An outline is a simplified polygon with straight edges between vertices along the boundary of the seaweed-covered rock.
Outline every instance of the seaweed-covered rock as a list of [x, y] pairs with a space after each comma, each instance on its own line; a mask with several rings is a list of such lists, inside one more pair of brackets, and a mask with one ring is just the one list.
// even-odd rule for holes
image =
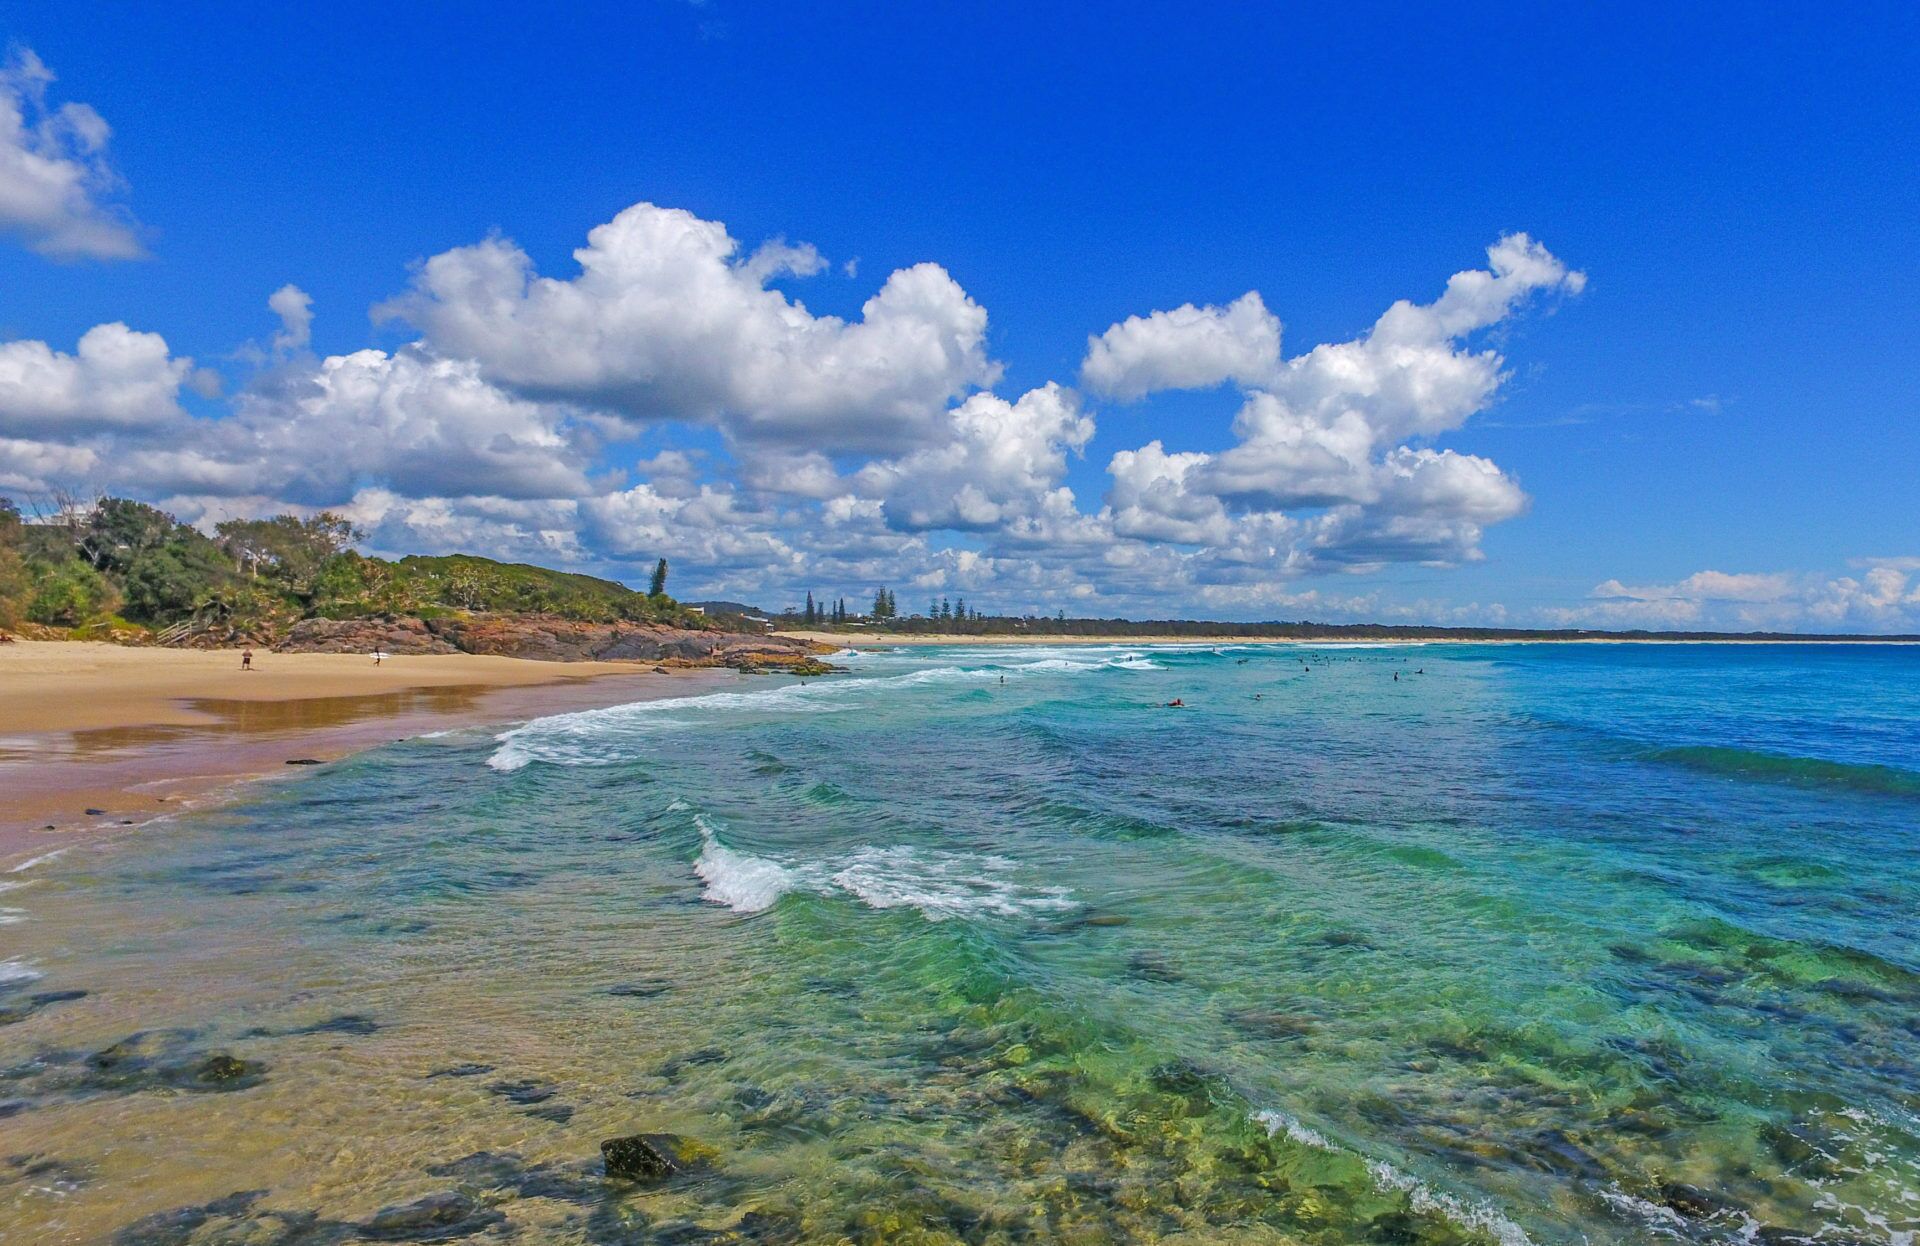
[[658, 1181], [708, 1167], [717, 1153], [702, 1144], [669, 1133], [651, 1133], [626, 1136], [602, 1141], [601, 1148], [608, 1176], [627, 1180]]

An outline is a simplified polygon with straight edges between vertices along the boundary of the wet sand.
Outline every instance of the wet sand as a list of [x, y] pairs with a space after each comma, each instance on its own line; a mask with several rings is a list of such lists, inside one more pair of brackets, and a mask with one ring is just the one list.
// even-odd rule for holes
[[27, 857], [70, 843], [73, 831], [123, 829], [213, 799], [242, 781], [304, 772], [292, 759], [332, 760], [392, 740], [439, 730], [516, 721], [546, 714], [706, 691], [730, 685], [740, 676], [724, 669], [655, 673], [650, 663], [553, 663], [471, 655], [395, 657], [376, 667], [363, 655], [255, 653], [255, 671], [241, 672], [237, 652], [136, 649], [86, 643], [18, 642], [0, 648], [0, 862]]

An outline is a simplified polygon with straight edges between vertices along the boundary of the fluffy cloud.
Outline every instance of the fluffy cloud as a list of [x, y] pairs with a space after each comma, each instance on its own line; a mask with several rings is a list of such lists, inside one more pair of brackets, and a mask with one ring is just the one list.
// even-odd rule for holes
[[[418, 326], [420, 339], [395, 349], [312, 355], [312, 299], [291, 284], [267, 298], [278, 331], [231, 358], [252, 370], [217, 416], [189, 416], [178, 394], [199, 375], [158, 336], [113, 323], [89, 331], [70, 355], [34, 341], [0, 344], [0, 489], [100, 488], [159, 500], [197, 521], [287, 507], [344, 509], [384, 552], [471, 550], [632, 577], [665, 554], [685, 588], [779, 605], [803, 593], [863, 595], [882, 582], [910, 595], [956, 592], [1000, 606], [1171, 613], [1194, 609], [1341, 610], [1372, 598], [1302, 587], [1301, 577], [1412, 562], [1449, 565], [1477, 558], [1484, 530], [1524, 510], [1520, 486], [1487, 458], [1429, 444], [1495, 399], [1502, 358], [1470, 340], [1544, 290], [1576, 291], [1581, 278], [1523, 235], [1503, 239], [1430, 304], [1395, 303], [1364, 336], [1283, 358], [1279, 323], [1258, 297], [1129, 318], [1088, 341], [1086, 385], [1120, 399], [1231, 382], [1240, 394], [1221, 406], [1216, 448], [1169, 450], [1161, 440], [1108, 455], [1105, 504], [1085, 506], [1067, 482], [1096, 439], [1096, 418], [1077, 391], [1053, 382], [1002, 397], [985, 346], [986, 313], [936, 264], [894, 271], [854, 320], [815, 315], [774, 284], [827, 271], [813, 247], [776, 240], [747, 252], [718, 223], [641, 203], [591, 232], [571, 279], [540, 277], [525, 252], [497, 238], [425, 260], [406, 293], [378, 310]], [[1855, 596], [1885, 591], [1877, 566], [1860, 579]]]
[[1094, 434], [1094, 421], [1081, 413], [1078, 398], [1072, 391], [1051, 383], [1011, 402], [989, 393], [975, 394], [947, 414], [947, 428], [940, 442], [907, 456], [868, 466], [856, 480], [863, 490], [881, 497], [888, 522], [902, 530], [996, 531], [1018, 516], [1030, 516], [1065, 473], [1067, 453], [1081, 451]]
[[268, 307], [281, 320], [281, 329], [274, 334], [273, 345], [276, 350], [283, 351], [303, 350], [310, 344], [313, 317], [311, 296], [290, 282], [269, 296]]
[[590, 447], [566, 428], [563, 412], [507, 394], [483, 380], [474, 362], [434, 358], [410, 349], [395, 353], [367, 350], [322, 359], [311, 371], [282, 376], [272, 390], [244, 395], [230, 427], [237, 439], [225, 445], [239, 457], [258, 461], [283, 492], [325, 503], [370, 480], [408, 497], [490, 495], [513, 499], [570, 497], [590, 490], [583, 472]]
[[534, 397], [603, 406], [637, 420], [718, 423], [741, 442], [831, 447], [835, 451], [905, 450], [937, 431], [948, 401], [997, 379], [999, 369], [985, 355], [986, 314], [938, 264], [924, 263], [894, 272], [853, 321], [816, 315], [766, 283], [778, 274], [812, 275], [825, 263], [812, 248], [774, 243], [744, 258], [722, 224], [642, 202], [595, 229], [574, 256], [582, 271], [569, 281], [537, 275], [527, 254], [501, 238], [437, 254], [421, 266], [408, 293], [383, 306], [381, 315], [403, 318], [422, 329], [426, 347], [442, 355], [476, 361], [487, 379]]
[[19, 47], [0, 70], [0, 229], [19, 235], [35, 251], [56, 258], [125, 259], [144, 253], [129, 216], [103, 200], [120, 185], [104, 155], [111, 131], [99, 113], [85, 103], [69, 102], [53, 108], [46, 97], [54, 76], [31, 50]]
[[1588, 604], [1548, 612], [1549, 621], [1562, 626], [1700, 630], [1840, 630], [1876, 633], [1920, 630], [1920, 558], [1863, 559], [1861, 575], [1820, 576], [1783, 572], [1735, 574], [1706, 569], [1669, 584], [1629, 584], [1613, 578], [1594, 587]]
[[192, 361], [172, 356], [164, 339], [158, 334], [134, 331], [121, 322], [96, 326], [81, 337], [73, 354], [53, 350], [44, 341], [22, 340], [0, 344], [0, 433], [81, 435], [104, 431], [152, 428], [182, 417], [177, 394], [192, 372]]
[[1145, 317], [1132, 316], [1091, 338], [1081, 369], [1082, 383], [1096, 392], [1131, 401], [1160, 390], [1206, 388], [1230, 380], [1250, 388], [1271, 382], [1281, 359], [1281, 323], [1266, 308], [1258, 292], [1249, 292], [1225, 307], [1184, 305], [1171, 311], [1156, 311]]
[[[1301, 537], [1294, 566], [1316, 561], [1356, 568], [1397, 561], [1448, 563], [1473, 559], [1484, 527], [1520, 514], [1526, 500], [1517, 483], [1484, 458], [1405, 444], [1456, 429], [1495, 398], [1504, 365], [1497, 351], [1466, 347], [1465, 338], [1510, 316], [1528, 297], [1545, 290], [1579, 291], [1585, 280], [1524, 234], [1504, 237], [1488, 250], [1489, 268], [1458, 272], [1430, 305], [1398, 301], [1358, 340], [1316, 346], [1304, 355], [1278, 362], [1278, 323], [1272, 322], [1273, 364], [1258, 387], [1248, 389], [1233, 424], [1238, 443], [1224, 450], [1167, 455], [1159, 443], [1113, 456], [1109, 501], [1119, 533], [1139, 538], [1234, 546], [1231, 526], [1247, 522], [1269, 535], [1287, 513], [1326, 509], [1331, 512], [1292, 527]], [[1185, 308], [1115, 325], [1094, 341], [1082, 373], [1129, 376], [1128, 391], [1178, 384], [1181, 376], [1164, 362], [1176, 356], [1179, 333], [1193, 332], [1197, 341], [1216, 342], [1231, 310]], [[1213, 362], [1184, 375], [1227, 379], [1217, 351]]]

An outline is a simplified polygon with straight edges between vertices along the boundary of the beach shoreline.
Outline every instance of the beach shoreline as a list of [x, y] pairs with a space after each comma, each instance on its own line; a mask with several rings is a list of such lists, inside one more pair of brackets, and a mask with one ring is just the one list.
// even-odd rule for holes
[[390, 657], [376, 667], [366, 655], [255, 653], [254, 670], [241, 672], [239, 651], [132, 648], [97, 643], [20, 641], [0, 647], [0, 850], [0, 868], [108, 830], [122, 832], [219, 801], [242, 784], [304, 772], [294, 761], [330, 762], [394, 740], [440, 731], [516, 722], [549, 714], [718, 690], [742, 678], [731, 669], [657, 669], [652, 662], [553, 662], [465, 654]]
[[1306, 646], [1321, 648], [1398, 646], [1627, 645], [1744, 645], [1907, 646], [1920, 645], [1920, 640], [1904, 637], [1775, 637], [1677, 638], [1622, 636], [1459, 638], [1449, 637], [1389, 637], [1321, 638], [1231, 634], [1189, 635], [1142, 634], [1122, 635], [1040, 635], [870, 632], [863, 634], [797, 629], [775, 631], [770, 635], [849, 648], [908, 646], [1099, 646], [1160, 645], [1217, 646], [1221, 645]]

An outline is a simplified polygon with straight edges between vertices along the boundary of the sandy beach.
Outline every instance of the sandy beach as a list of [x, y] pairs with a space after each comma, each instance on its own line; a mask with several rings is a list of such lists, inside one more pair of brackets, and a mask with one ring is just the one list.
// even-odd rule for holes
[[462, 726], [509, 722], [551, 713], [704, 691], [730, 684], [740, 677], [728, 669], [655, 672], [651, 664], [615, 662], [558, 663], [465, 654], [391, 657], [377, 666], [365, 655], [255, 653], [254, 670], [241, 671], [239, 652], [132, 648], [97, 643], [16, 641], [0, 650], [0, 862], [56, 847], [75, 830], [135, 826], [254, 778], [302, 772], [288, 761], [309, 758], [324, 762], [394, 739]]

